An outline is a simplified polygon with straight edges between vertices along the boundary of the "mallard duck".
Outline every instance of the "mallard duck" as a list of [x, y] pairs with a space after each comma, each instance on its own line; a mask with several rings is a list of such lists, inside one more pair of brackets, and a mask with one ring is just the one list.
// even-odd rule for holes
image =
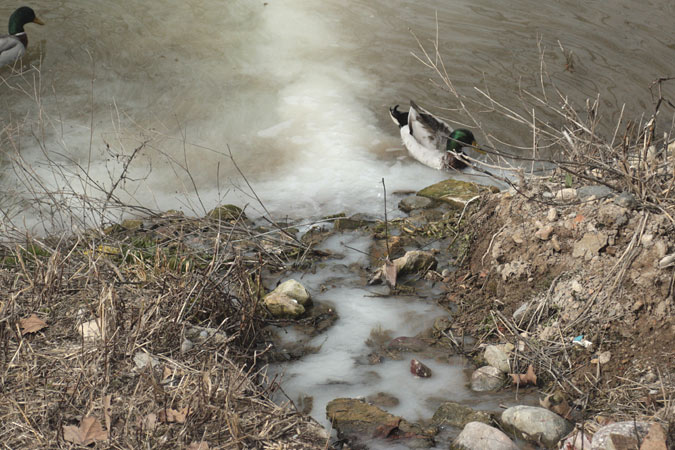
[[0, 67], [10, 64], [12, 64], [23, 56], [26, 50], [28, 43], [27, 35], [24, 30], [24, 25], [31, 22], [43, 25], [43, 21], [36, 17], [35, 12], [29, 7], [23, 6], [14, 11], [9, 19], [9, 34], [0, 36]]
[[408, 149], [410, 155], [423, 164], [438, 170], [451, 168], [460, 169], [467, 167], [467, 163], [462, 158], [464, 147], [471, 147], [478, 151], [482, 152], [477, 146], [473, 133], [466, 129], [452, 129], [448, 124], [417, 105], [412, 100], [409, 112], [398, 111], [399, 104], [390, 109], [391, 118], [399, 127], [404, 146]]

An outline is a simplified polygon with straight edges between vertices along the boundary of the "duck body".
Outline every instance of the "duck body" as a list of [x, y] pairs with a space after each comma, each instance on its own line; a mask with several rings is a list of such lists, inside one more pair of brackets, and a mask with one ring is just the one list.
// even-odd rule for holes
[[42, 25], [44, 24], [35, 14], [31, 8], [23, 6], [19, 8], [10, 16], [8, 29], [10, 34], [0, 36], [0, 67], [12, 64], [22, 57], [25, 53], [28, 45], [28, 39], [24, 27], [27, 23], [36, 23]]
[[447, 123], [420, 107], [411, 100], [411, 106], [408, 112], [399, 111], [397, 105], [390, 109], [391, 118], [399, 127], [402, 140], [410, 155], [421, 163], [437, 170], [460, 169], [467, 167], [467, 162], [462, 158], [464, 154], [462, 148], [466, 146], [476, 147], [475, 139], [471, 131], [464, 129], [453, 130]]

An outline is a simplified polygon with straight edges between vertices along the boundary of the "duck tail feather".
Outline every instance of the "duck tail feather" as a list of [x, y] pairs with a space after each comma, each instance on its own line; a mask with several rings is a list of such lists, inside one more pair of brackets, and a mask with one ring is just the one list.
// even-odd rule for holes
[[403, 112], [398, 110], [399, 105], [397, 105], [389, 109], [390, 113], [390, 116], [395, 124], [400, 128], [408, 124], [408, 112]]

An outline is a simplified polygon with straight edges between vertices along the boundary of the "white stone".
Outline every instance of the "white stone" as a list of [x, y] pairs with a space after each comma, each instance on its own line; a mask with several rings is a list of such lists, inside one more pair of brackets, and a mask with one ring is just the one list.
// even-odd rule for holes
[[545, 408], [520, 405], [506, 409], [502, 414], [501, 419], [502, 423], [515, 429], [522, 433], [524, 437], [535, 441], [539, 439], [546, 445], [553, 446], [568, 433], [572, 429], [572, 425], [560, 416]]
[[[484, 356], [485, 360], [489, 365], [498, 369], [503, 373], [507, 373], [511, 372], [509, 361], [509, 357], [508, 353], [503, 345], [488, 345], [485, 349]], [[511, 344], [511, 350], [513, 347]]]
[[643, 440], [649, 429], [649, 424], [645, 422], [624, 421], [607, 425], [599, 429], [594, 435], [591, 444], [591, 450], [614, 450], [615, 448], [613, 443], [611, 442], [610, 435], [618, 435], [623, 436], [626, 438], [633, 438], [637, 447], [638, 439], [635, 438], [637, 428], [640, 443]]
[[555, 198], [558, 200], [572, 200], [576, 198], [577, 197], [577, 193], [576, 189], [572, 188], [564, 188], [555, 193]]
[[483, 366], [472, 373], [471, 382], [471, 389], [477, 392], [480, 392], [494, 390], [500, 387], [503, 382], [503, 372], [496, 368], [491, 366]]
[[456, 446], [469, 450], [483, 450], [487, 449], [494, 450], [518, 450], [518, 448], [508, 436], [500, 430], [480, 422], [469, 422], [463, 429], [454, 442]]
[[80, 328], [80, 332], [82, 336], [85, 341], [90, 340], [97, 340], [101, 338], [101, 328], [99, 323], [99, 319], [93, 319], [89, 321], [81, 324]]
[[159, 360], [155, 357], [148, 353], [143, 351], [138, 351], [134, 356], [134, 363], [138, 369], [142, 369], [149, 365], [154, 368], [158, 363], [159, 365]]
[[276, 287], [272, 292], [283, 294], [293, 299], [298, 300], [296, 301], [305, 307], [311, 299], [310, 295], [306, 289], [302, 284], [297, 281], [293, 279], [289, 279]]

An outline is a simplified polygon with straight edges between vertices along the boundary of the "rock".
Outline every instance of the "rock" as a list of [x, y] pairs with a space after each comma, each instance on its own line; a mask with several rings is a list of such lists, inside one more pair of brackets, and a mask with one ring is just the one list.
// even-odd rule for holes
[[576, 430], [564, 440], [560, 448], [566, 450], [591, 450], [591, 442], [587, 432]]
[[573, 429], [572, 424], [567, 421], [558, 415], [547, 409], [538, 407], [520, 405], [506, 409], [501, 416], [501, 420], [503, 424], [521, 433], [525, 439], [535, 441], [539, 440], [547, 446], [553, 446]]
[[594, 256], [607, 245], [608, 239], [606, 234], [599, 232], [588, 232], [584, 234], [583, 238], [574, 244], [573, 253], [573, 257], [577, 258], [582, 257], [586, 260], [590, 260]]
[[197, 325], [190, 325], [186, 328], [185, 335], [186, 339], [189, 339], [192, 343], [203, 344], [207, 339], [218, 345], [223, 344], [227, 342], [227, 335], [223, 331], [216, 328], [196, 326]]
[[390, 394], [383, 392], [379, 392], [376, 394], [370, 395], [365, 399], [372, 404], [381, 407], [393, 407], [397, 406], [400, 402], [398, 398]]
[[653, 423], [650, 427], [647, 435], [642, 442], [640, 450], [667, 450], [667, 437], [665, 432], [662, 426], [657, 423]]
[[371, 225], [374, 221], [361, 214], [356, 214], [348, 218], [339, 218], [334, 221], [334, 229], [337, 231], [341, 231], [354, 230]]
[[291, 298], [297, 300], [297, 302], [304, 306], [307, 306], [311, 304], [311, 296], [303, 285], [294, 279], [290, 279], [278, 285], [272, 292], [275, 292], [286, 295]]
[[430, 207], [435, 203], [432, 199], [415, 195], [411, 195], [402, 199], [399, 203], [398, 206], [399, 209], [407, 213], [417, 209], [425, 209]]
[[101, 339], [101, 334], [100, 319], [93, 319], [80, 325], [80, 332], [82, 337], [85, 341], [96, 340]]
[[422, 339], [414, 337], [410, 337], [400, 336], [402, 337], [397, 337], [388, 342], [385, 348], [389, 351], [400, 352], [415, 352], [417, 353], [422, 352], [429, 348], [429, 344]]
[[518, 450], [518, 448], [506, 434], [499, 430], [493, 427], [480, 422], [469, 422], [454, 441], [454, 445], [460, 448], [470, 450], [483, 450], [487, 449], [494, 450]]
[[664, 269], [670, 267], [675, 266], [675, 253], [674, 253], [667, 255], [660, 260], [658, 264], [658, 265], [660, 269]]
[[519, 324], [523, 323], [523, 319], [524, 320], [528, 319], [531, 314], [528, 315], [531, 304], [529, 300], [518, 307], [514, 312], [512, 316], [515, 322]]
[[129, 231], [133, 231], [141, 229], [143, 226], [143, 220], [137, 219], [127, 219], [123, 221], [122, 221], [121, 225], [125, 230]]
[[279, 318], [297, 318], [305, 313], [305, 308], [295, 299], [283, 294], [275, 292], [272, 292], [264, 297], [264, 303], [272, 315]]
[[535, 237], [543, 241], [545, 241], [549, 240], [554, 230], [553, 226], [549, 225], [548, 225], [541, 228], [536, 232], [535, 233]]
[[148, 353], [143, 351], [137, 351], [134, 356], [134, 363], [138, 369], [143, 369], [149, 365], [152, 367], [154, 367], [159, 364], [159, 360], [155, 357]]
[[584, 201], [589, 199], [593, 197], [597, 199], [608, 197], [614, 194], [613, 190], [607, 186], [603, 185], [592, 185], [588, 186], [584, 186], [577, 189], [577, 195], [580, 200]]
[[633, 194], [627, 192], [623, 192], [614, 198], [614, 203], [625, 208], [630, 209], [634, 209], [638, 206], [638, 202]]
[[525, 241], [524, 240], [523, 234], [521, 230], [517, 230], [511, 235], [511, 239], [517, 244], [521, 244]]
[[448, 203], [457, 208], [462, 208], [473, 198], [488, 190], [498, 193], [498, 189], [493, 186], [488, 187], [469, 182], [451, 179], [449, 179], [425, 188], [418, 192], [417, 195], [435, 200], [439, 200]]
[[194, 343], [188, 339], [184, 339], [181, 343], [180, 349], [181, 353], [186, 353], [191, 350], [194, 346]]
[[628, 223], [628, 211], [626, 208], [613, 204], [603, 205], [598, 211], [597, 216], [598, 222], [606, 227], [618, 228]]
[[504, 373], [508, 373], [511, 371], [509, 361], [509, 354], [514, 348], [512, 344], [505, 344], [501, 345], [489, 345], [485, 348], [484, 357], [485, 360], [489, 365], [498, 369]]
[[375, 406], [358, 399], [344, 398], [338, 398], [329, 402], [326, 407], [326, 416], [336, 430], [339, 438], [348, 440], [357, 443], [364, 443], [376, 438], [396, 441], [410, 447], [430, 446], [432, 442], [433, 430], [423, 428], [417, 424], [411, 423], [400, 417], [395, 416]]
[[548, 210], [547, 215], [547, 220], [550, 222], [555, 222], [558, 216], [558, 211], [556, 210], [557, 209], [552, 207]]
[[560, 252], [561, 248], [561, 246], [557, 236], [555, 235], [553, 235], [551, 239], [551, 245], [556, 252]]
[[[394, 260], [392, 264], [385, 264], [378, 269], [369, 281], [369, 284], [378, 283], [384, 281], [390, 282], [393, 286], [397, 283], [391, 283], [391, 278], [395, 281], [398, 276], [430, 270], [436, 267], [437, 261], [433, 253], [425, 251], [413, 250], [415, 251], [409, 251], [403, 256]], [[392, 275], [391, 271], [395, 272]]]
[[[638, 440], [636, 436], [636, 430], [639, 437], [639, 441], [642, 442], [647, 434], [649, 429], [649, 424], [645, 422], [624, 421], [615, 423], [601, 427], [594, 435], [591, 444], [591, 450], [612, 450], [628, 448], [638, 448]], [[625, 447], [617, 447], [617, 445], [625, 445]]]
[[599, 364], [603, 365], [608, 363], [611, 359], [611, 353], [610, 351], [606, 351], [599, 354], [598, 359]]
[[407, 242], [400, 236], [388, 236], [388, 239], [378, 239], [374, 241], [369, 253], [369, 259], [371, 266], [379, 266], [385, 261], [389, 253], [390, 259], [396, 259], [404, 254], [404, 248]]
[[555, 193], [555, 199], [558, 200], [573, 200], [577, 198], [577, 190], [573, 188], [563, 188]]
[[428, 378], [432, 376], [432, 372], [430, 368], [419, 361], [413, 358], [410, 363], [410, 372], [417, 377]]
[[245, 220], [246, 216], [241, 208], [230, 204], [219, 206], [208, 212], [207, 216], [212, 219], [219, 220], [229, 221], [240, 220]]
[[502, 371], [492, 366], [484, 366], [474, 371], [471, 377], [471, 390], [478, 392], [489, 391], [498, 389], [503, 383], [504, 377]]
[[480, 422], [485, 424], [489, 424], [491, 420], [490, 414], [483, 411], [476, 411], [469, 407], [456, 402], [451, 401], [442, 403], [434, 414], [432, 419], [432, 423], [437, 426], [447, 425], [459, 428], [462, 428], [470, 422]]
[[305, 313], [305, 306], [311, 305], [311, 299], [310, 295], [304, 286], [295, 280], [291, 279], [282, 283], [271, 292], [264, 297], [263, 301], [265, 305], [275, 317], [284, 318], [295, 318], [300, 316]]

